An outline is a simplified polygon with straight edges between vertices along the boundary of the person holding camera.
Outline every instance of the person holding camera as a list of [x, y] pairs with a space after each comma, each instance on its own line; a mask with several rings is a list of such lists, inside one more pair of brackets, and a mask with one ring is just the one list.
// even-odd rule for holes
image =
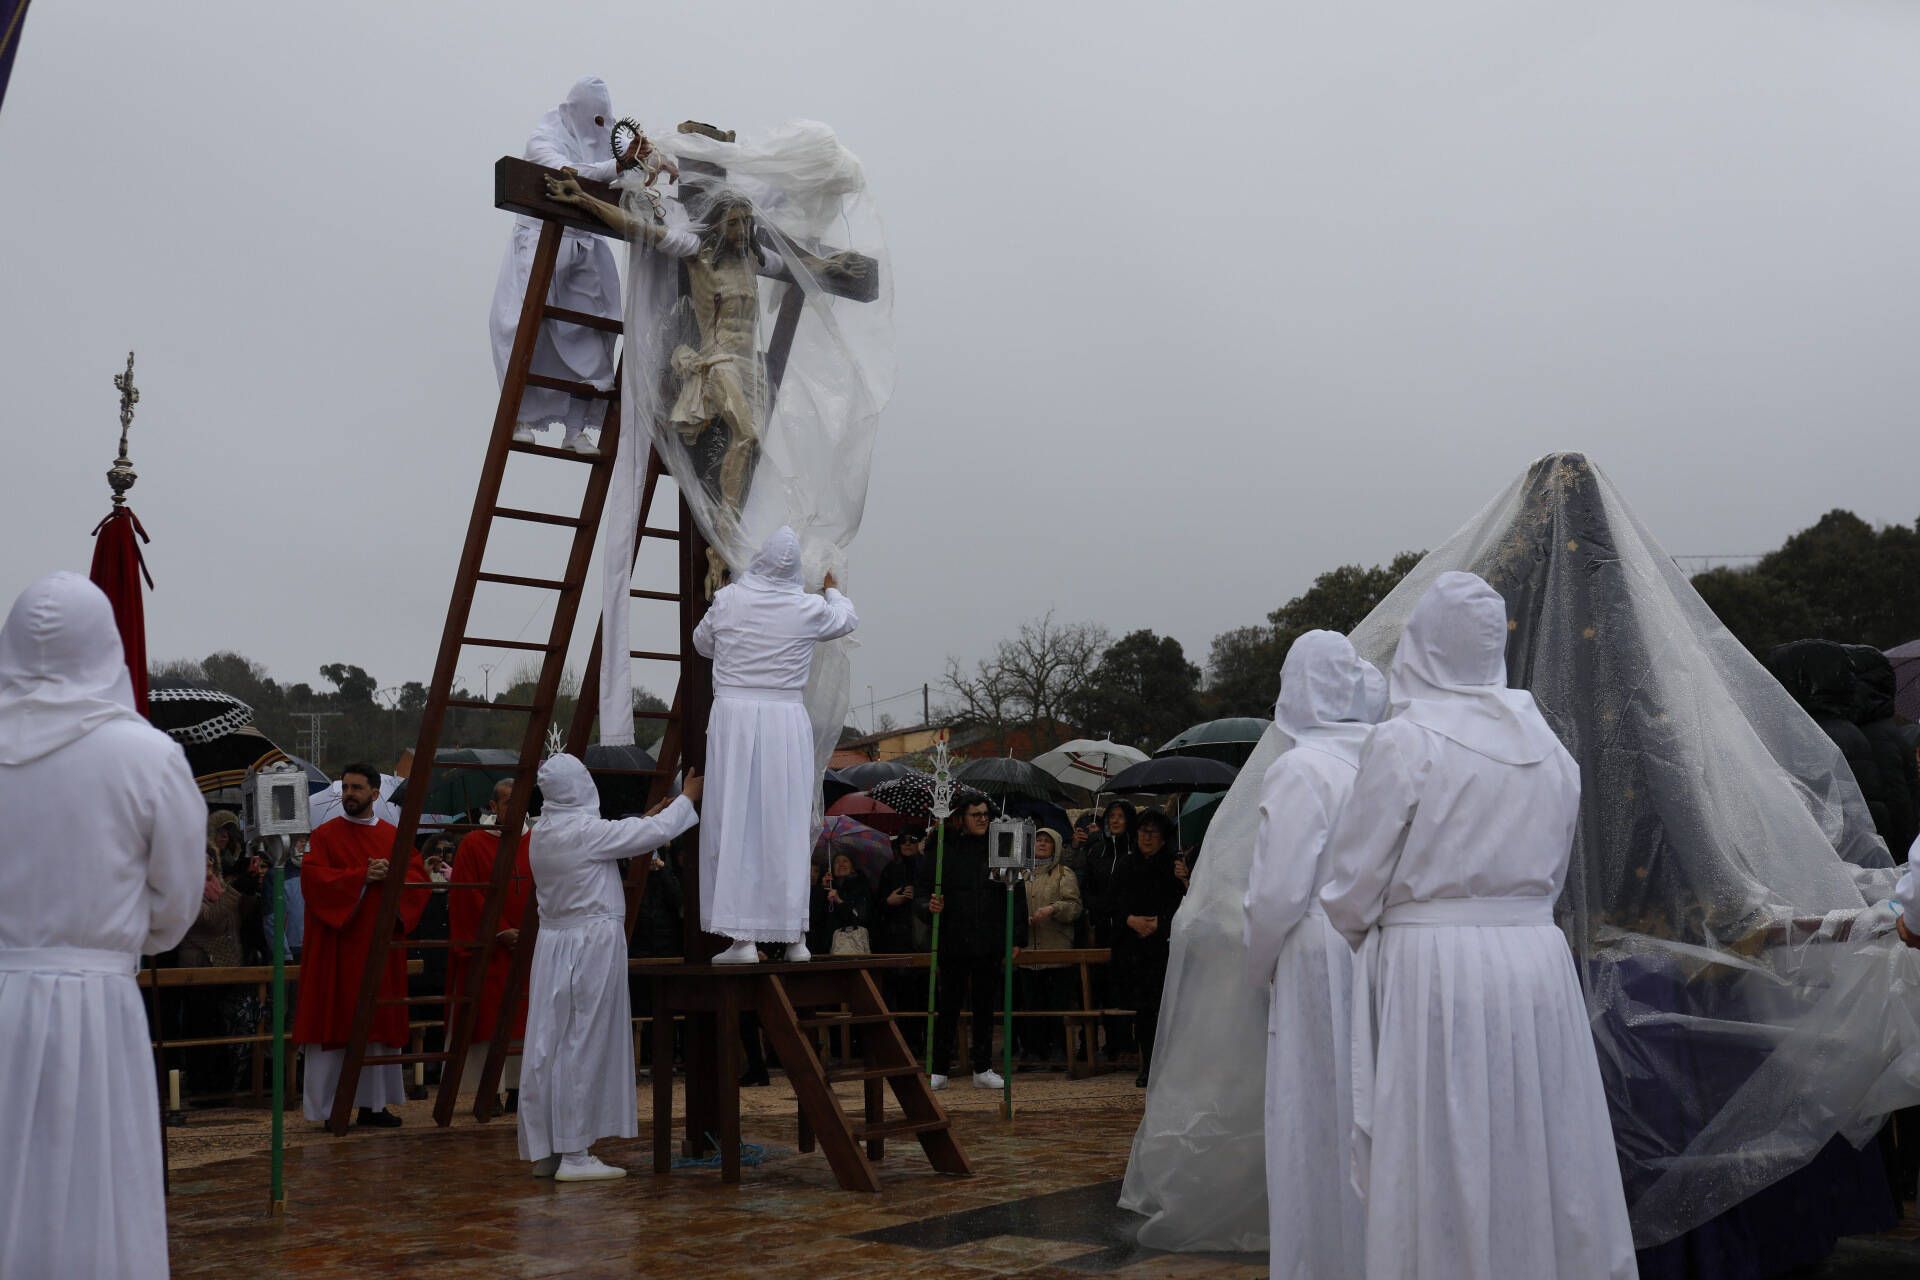
[[[941, 918], [937, 966], [937, 1012], [930, 1064], [932, 1088], [945, 1088], [953, 1056], [961, 1004], [965, 1002], [972, 1012], [971, 1064], [975, 1088], [1001, 1089], [1005, 1079], [992, 1068], [993, 1020], [1004, 983], [1004, 964], [1008, 949], [1006, 930], [1006, 886], [990, 877], [987, 833], [991, 818], [988, 800], [980, 797], [964, 801], [948, 821], [941, 892], [934, 892], [934, 860], [923, 857], [913, 896], [924, 919]], [[1015, 892], [1013, 955], [1028, 942], [1024, 885]]]

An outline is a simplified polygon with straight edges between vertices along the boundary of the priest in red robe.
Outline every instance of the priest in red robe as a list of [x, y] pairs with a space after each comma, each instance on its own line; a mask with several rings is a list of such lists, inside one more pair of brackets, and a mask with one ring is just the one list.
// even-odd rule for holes
[[[483, 980], [472, 1037], [462, 1075], [463, 1089], [470, 1092], [477, 1088], [488, 1047], [498, 1025], [505, 989], [532, 885], [529, 861], [530, 832], [523, 829], [512, 876]], [[485, 888], [454, 887], [448, 890], [450, 950], [448, 997], [464, 994], [470, 966], [478, 953], [477, 940], [488, 892]], [[484, 829], [469, 832], [458, 846], [453, 863], [452, 881], [457, 886], [490, 884], [501, 839], [497, 830]], [[506, 1111], [516, 1111], [521, 1055], [511, 1053], [506, 1059], [502, 1079], [506, 1089]], [[514, 782], [505, 778], [496, 784], [488, 811], [496, 824], [507, 806]], [[527, 995], [523, 989], [516, 1003], [511, 1034], [516, 1040], [525, 1036]]]
[[[305, 931], [293, 1040], [302, 1047], [305, 1063], [303, 1112], [307, 1119], [324, 1123], [332, 1110], [378, 910], [379, 885], [388, 877], [397, 829], [373, 813], [381, 781], [378, 769], [356, 763], [343, 769], [340, 780], [343, 814], [316, 827], [300, 871]], [[396, 1127], [403, 1121], [385, 1108], [405, 1100], [404, 1079], [399, 1064], [365, 1066], [356, 1087], [359, 1126]], [[368, 1055], [398, 1054], [409, 1041], [408, 1005], [385, 1002], [375, 1009]], [[429, 879], [417, 853], [408, 857], [407, 881], [423, 888], [402, 894], [397, 928], [402, 933], [413, 928], [427, 903]], [[405, 948], [391, 947], [380, 989], [381, 1000], [402, 1000], [408, 993]]]

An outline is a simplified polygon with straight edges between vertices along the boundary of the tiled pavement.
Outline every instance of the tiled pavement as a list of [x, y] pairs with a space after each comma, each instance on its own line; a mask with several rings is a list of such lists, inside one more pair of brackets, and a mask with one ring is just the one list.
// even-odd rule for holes
[[[175, 1135], [170, 1227], [175, 1275], [599, 1277], [890, 1277], [1014, 1275], [1035, 1278], [1099, 1275], [1256, 1277], [1266, 1274], [1265, 1257], [1170, 1255], [1141, 1251], [1131, 1243], [1132, 1217], [1113, 1206], [1141, 1099], [1122, 1075], [1079, 1082], [1021, 1076], [1022, 1111], [1010, 1128], [999, 1119], [996, 1095], [958, 1088], [945, 1095], [977, 1173], [970, 1180], [933, 1174], [913, 1141], [890, 1143], [877, 1197], [838, 1191], [820, 1154], [798, 1155], [791, 1097], [782, 1083], [745, 1093], [744, 1135], [767, 1148], [765, 1163], [745, 1170], [740, 1187], [723, 1186], [715, 1169], [688, 1167], [662, 1179], [649, 1173], [645, 1116], [639, 1140], [599, 1145], [598, 1153], [635, 1171], [619, 1182], [567, 1186], [531, 1178], [516, 1157], [512, 1125], [463, 1120], [447, 1131], [433, 1127], [424, 1103], [406, 1107], [407, 1128], [331, 1138], [294, 1117], [287, 1166], [288, 1212], [277, 1220], [266, 1214], [265, 1116], [259, 1112], [203, 1114]], [[1808, 1280], [1847, 1280], [1920, 1275], [1920, 1241], [1909, 1237], [1854, 1241]]]

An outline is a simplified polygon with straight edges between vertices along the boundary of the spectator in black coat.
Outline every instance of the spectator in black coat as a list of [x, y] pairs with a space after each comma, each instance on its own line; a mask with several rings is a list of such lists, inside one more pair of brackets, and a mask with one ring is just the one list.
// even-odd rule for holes
[[[949, 819], [940, 894], [934, 893], [934, 858], [921, 856], [915, 894], [916, 908], [929, 923], [936, 914], [941, 917], [938, 954], [937, 1016], [930, 1065], [934, 1089], [945, 1087], [953, 1055], [962, 1003], [972, 1011], [971, 1065], [975, 1087], [999, 1089], [1004, 1079], [992, 1069], [993, 1019], [1003, 995], [1008, 888], [989, 877], [987, 833], [991, 810], [985, 798], [968, 802]], [[1027, 917], [1024, 890], [1015, 890], [1013, 947], [1026, 945]]]
[[1875, 826], [1884, 839], [1889, 829], [1890, 816], [1873, 747], [1857, 722], [1860, 704], [1852, 663], [1844, 647], [1833, 641], [1803, 640], [1776, 647], [1767, 657], [1767, 668], [1840, 749], [1862, 793]]
[[[872, 946], [876, 953], [925, 953], [929, 948], [930, 923], [915, 909], [916, 880], [924, 858], [924, 832], [907, 830], [893, 840], [894, 858], [882, 869], [875, 892]], [[880, 974], [884, 993], [891, 1010], [925, 1012], [929, 976], [922, 968], [887, 969]], [[897, 1024], [916, 1055], [925, 1056], [924, 1018], [902, 1020]]]
[[1886, 825], [1881, 832], [1896, 863], [1903, 861], [1920, 832], [1920, 771], [1896, 715], [1896, 676], [1890, 660], [1878, 649], [1864, 645], [1846, 645], [1846, 650], [1854, 679], [1855, 719], [1871, 751], [1875, 771], [1880, 779], [1881, 802], [1886, 812]]
[[831, 953], [835, 935], [844, 930], [866, 930], [868, 934], [867, 952], [871, 953], [872, 889], [864, 875], [855, 868], [852, 858], [847, 853], [838, 853], [832, 856], [830, 872], [824, 884], [829, 927], [829, 949]]
[[[1134, 853], [1135, 807], [1126, 801], [1113, 801], [1102, 812], [1098, 826], [1086, 843], [1082, 860], [1083, 870], [1077, 871], [1083, 902], [1084, 945], [1100, 948], [1113, 947], [1112, 921], [1114, 917], [1112, 893], [1119, 866]], [[1091, 975], [1093, 997], [1098, 1007], [1123, 1007], [1112, 964], [1095, 967]], [[1122, 1017], [1104, 1018], [1106, 1051], [1109, 1056], [1127, 1053], [1133, 1049], [1133, 1028], [1129, 1019]]]
[[1174, 916], [1186, 891], [1187, 868], [1172, 850], [1178, 832], [1172, 820], [1156, 809], [1141, 816], [1135, 834], [1137, 853], [1121, 861], [1111, 897], [1114, 975], [1120, 996], [1135, 1012], [1135, 1030], [1140, 1049], [1141, 1066], [1135, 1085], [1147, 1086], [1162, 991], [1168, 962], [1170, 933]]

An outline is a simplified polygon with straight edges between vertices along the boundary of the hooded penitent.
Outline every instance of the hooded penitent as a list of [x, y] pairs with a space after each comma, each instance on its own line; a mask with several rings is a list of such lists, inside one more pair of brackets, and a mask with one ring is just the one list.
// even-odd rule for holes
[[78, 574], [56, 573], [37, 580], [15, 601], [0, 634], [0, 902], [0, 1073], [9, 1095], [0, 1120], [0, 1264], [7, 1275], [153, 1277], [167, 1274], [165, 1209], [155, 1083], [145, 1009], [133, 976], [141, 957], [176, 947], [199, 914], [205, 877], [205, 809], [180, 747], [136, 714], [112, 609], [100, 590]]
[[[1637, 1239], [1642, 1247], [1677, 1236], [1809, 1161], [1837, 1133], [1865, 1137], [1884, 1112], [1920, 1099], [1920, 1026], [1893, 989], [1920, 980], [1920, 959], [1881, 939], [1787, 945], [1794, 921], [1859, 911], [1891, 892], [1890, 862], [1839, 750], [1715, 617], [1603, 475], [1578, 454], [1542, 458], [1424, 560], [1352, 635], [1357, 651], [1379, 660], [1391, 655], [1415, 603], [1443, 572], [1478, 572], [1507, 602], [1510, 682], [1529, 692], [1580, 768], [1584, 800], [1558, 916], [1579, 959]], [[1135, 1143], [1125, 1202], [1155, 1216], [1150, 1228], [1191, 1248], [1260, 1247], [1265, 1207], [1259, 1195], [1216, 1183], [1203, 1199], [1170, 1203], [1156, 1193], [1157, 1174], [1179, 1160], [1251, 1168], [1262, 1130], [1258, 1087], [1182, 1088], [1211, 1061], [1259, 1055], [1266, 1013], [1243, 979], [1241, 902], [1257, 824], [1256, 780], [1286, 742], [1276, 727], [1222, 805], [1176, 928], [1163, 1017], [1163, 1068]]]
[[[1274, 722], [1295, 744], [1268, 768], [1262, 780], [1258, 843], [1246, 898], [1245, 954], [1250, 987], [1271, 997], [1265, 1065], [1267, 1116], [1285, 1119], [1268, 1127], [1266, 1176], [1272, 1235], [1272, 1267], [1275, 1277], [1358, 1275], [1364, 1250], [1364, 1210], [1347, 1179], [1327, 1174], [1346, 1167], [1352, 1126], [1350, 1020], [1353, 960], [1351, 949], [1316, 907], [1328, 838], [1351, 792], [1362, 747], [1386, 708], [1387, 682], [1371, 664], [1358, 657], [1345, 635], [1312, 630], [1295, 639], [1284, 660]], [[1168, 1198], [1181, 1199], [1190, 1192], [1168, 1188]]]

